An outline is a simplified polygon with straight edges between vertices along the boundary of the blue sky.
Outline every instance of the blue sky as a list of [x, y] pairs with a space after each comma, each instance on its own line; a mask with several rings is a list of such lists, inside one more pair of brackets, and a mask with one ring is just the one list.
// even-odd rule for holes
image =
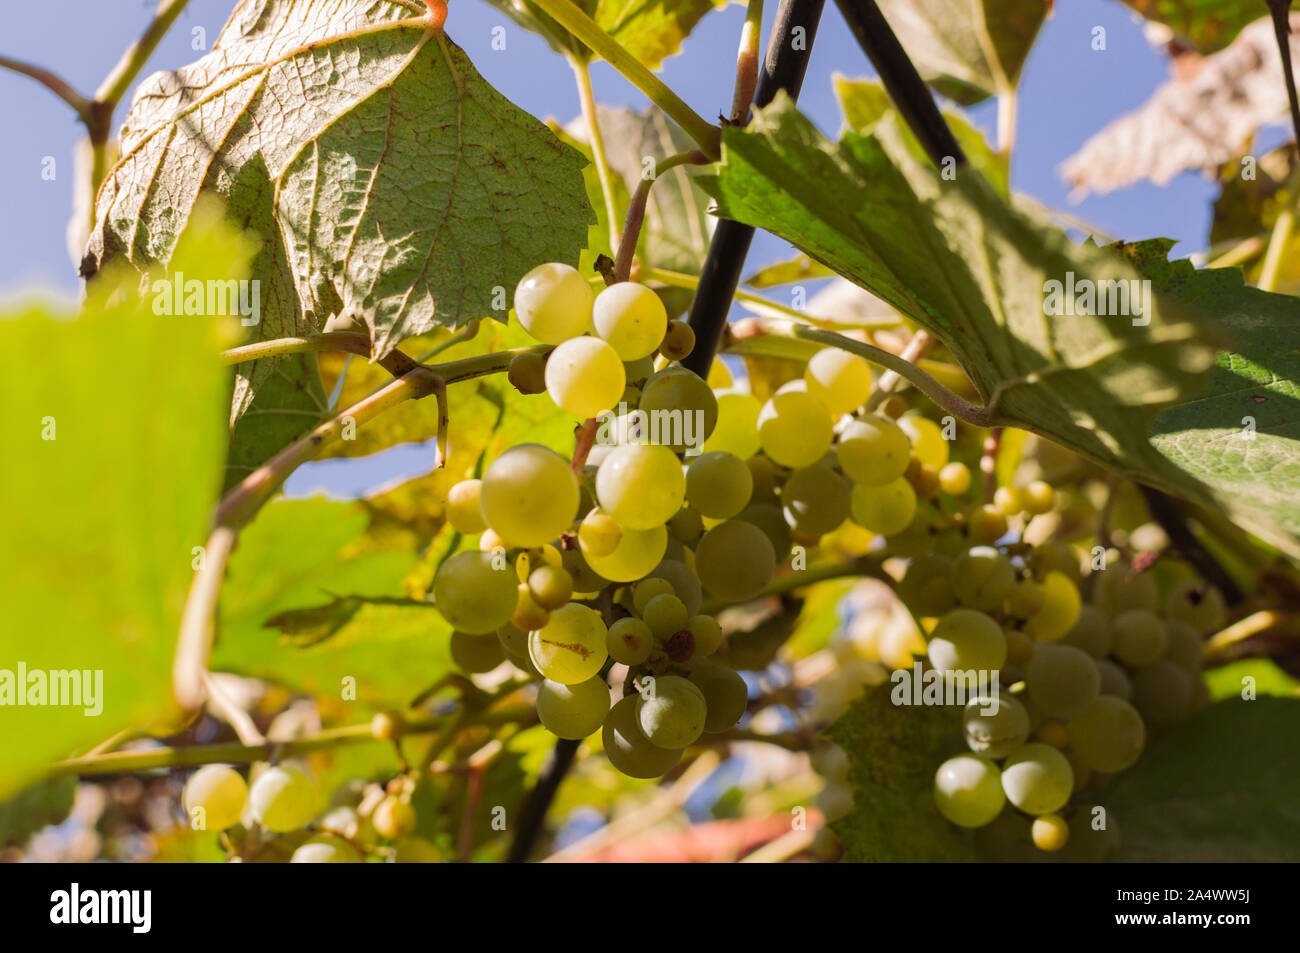
[[[1187, 255], [1205, 248], [1215, 187], [1197, 174], [1183, 174], [1165, 189], [1144, 185], [1070, 206], [1056, 167], [1107, 121], [1140, 105], [1167, 76], [1166, 58], [1148, 44], [1130, 10], [1115, 0], [1070, 0], [1056, 5], [1029, 59], [1022, 78], [1017, 143], [1012, 172], [1013, 187], [1053, 207], [1066, 208], [1115, 238], [1173, 237], [1181, 242], [1174, 254]], [[65, 228], [73, 204], [73, 150], [82, 129], [66, 105], [26, 78], [0, 70], [0, 126], [8, 135], [0, 160], [0, 298], [39, 288], [75, 294], [78, 282], [66, 249]], [[89, 94], [149, 20], [156, 0], [62, 0], [56, 4], [9, 3], [0, 53], [51, 68]], [[567, 121], [579, 112], [570, 69], [541, 39], [518, 27], [484, 0], [451, 0], [447, 31], [493, 85], [533, 115]], [[663, 78], [703, 116], [714, 116], [729, 108], [734, 78], [734, 53], [744, 9], [734, 5], [708, 17], [664, 68]], [[832, 74], [873, 74], [833, 3], [828, 3], [799, 105], [829, 136], [837, 133], [841, 116], [831, 88]], [[145, 70], [179, 67], [200, 56], [191, 45], [202, 30], [209, 48], [234, 6], [232, 0], [194, 0]], [[646, 101], [637, 90], [601, 62], [592, 71], [598, 100], [641, 108]], [[324, 465], [294, 481], [300, 487], [321, 481], [340, 492], [374, 478], [375, 468], [343, 477], [342, 463]], [[751, 251], [751, 267], [781, 259], [791, 252], [786, 243], [760, 232]], [[412, 448], [395, 450], [384, 472], [419, 473], [428, 451]], [[991, 136], [996, 116], [992, 104], [972, 109], [971, 118]], [[1107, 50], [1093, 51], [1090, 38], [1096, 25], [1107, 28]], [[491, 49], [492, 29], [506, 26], [506, 51]], [[42, 164], [48, 155], [56, 159], [55, 181], [42, 180]], [[769, 25], [777, 4], [769, 0], [767, 14]]]

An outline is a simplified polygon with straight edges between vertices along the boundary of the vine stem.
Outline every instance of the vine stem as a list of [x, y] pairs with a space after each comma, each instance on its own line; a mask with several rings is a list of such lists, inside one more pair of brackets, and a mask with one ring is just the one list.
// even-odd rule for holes
[[710, 160], [698, 149], [671, 156], [658, 162], [650, 176], [642, 178], [632, 196], [621, 237], [617, 241], [617, 249], [613, 279], [615, 283], [628, 280], [642, 227], [651, 188], [660, 176], [674, 168], [687, 164], [706, 165]]
[[607, 217], [611, 248], [617, 247], [619, 240], [616, 221], [617, 217], [612, 180], [603, 138], [599, 125], [597, 107], [592, 86], [589, 67], [585, 60], [572, 55], [569, 60], [574, 73], [579, 96], [581, 112], [586, 126], [598, 180], [600, 184]]
[[581, 740], [558, 739], [554, 747], [551, 757], [520, 811], [519, 824], [506, 858], [509, 863], [522, 863], [527, 861], [534, 845], [541, 834], [547, 812], [561, 783], [575, 759]]
[[96, 92], [95, 99], [100, 102], [118, 104], [161, 41], [188, 4], [189, 0], [160, 0], [154, 17], [140, 38], [130, 46]]
[[845, 350], [894, 372], [917, 388], [943, 410], [968, 423], [985, 428], [995, 426], [998, 418], [993, 407], [974, 404], [949, 390], [926, 372], [898, 355], [878, 347], [849, 338], [843, 335], [786, 319], [748, 318], [731, 325], [731, 337], [735, 344], [726, 348], [729, 353], [762, 353], [772, 356], [769, 349], [747, 348], [746, 343], [756, 338], [773, 337], [811, 341]]
[[742, 29], [737, 58], [736, 81], [730, 120], [732, 125], [743, 125], [747, 122], [757, 85], [760, 63], [760, 44], [764, 4], [763, 0], [748, 0], [746, 16]]
[[49, 70], [7, 57], [0, 56], [0, 67], [29, 77], [42, 85], [72, 108], [82, 122], [89, 127], [92, 122], [92, 101], [78, 91], [68, 82]]
[[625, 48], [599, 26], [572, 0], [534, 0], [535, 5], [549, 15], [587, 47], [606, 61], [644, 94], [696, 141], [702, 151], [715, 159], [720, 153], [721, 132], [719, 128], [707, 122]]
[[[886, 398], [898, 388], [904, 377], [894, 370], [888, 370], [877, 379], [876, 384], [866, 403], [865, 408], [868, 412], [873, 412], [883, 403]], [[909, 363], [916, 364], [937, 343], [937, 339], [929, 332], [923, 329], [918, 329], [898, 356]]]

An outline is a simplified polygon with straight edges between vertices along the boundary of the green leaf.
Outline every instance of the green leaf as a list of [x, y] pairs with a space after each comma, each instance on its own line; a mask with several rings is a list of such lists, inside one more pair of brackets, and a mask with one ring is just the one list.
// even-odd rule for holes
[[845, 860], [856, 862], [948, 862], [974, 859], [968, 840], [939, 814], [932, 795], [935, 770], [943, 759], [947, 743], [959, 733], [959, 710], [955, 708], [916, 706], [902, 707], [892, 704], [889, 684], [870, 689], [826, 732], [831, 740], [845, 751], [849, 759], [847, 780], [854, 790], [853, 811], [831, 825], [845, 848]]
[[62, 776], [39, 781], [25, 788], [12, 797], [0, 803], [0, 847], [21, 846], [35, 833], [47, 826], [60, 823], [67, 817], [73, 806], [78, 780], [70, 776]]
[[[226, 371], [216, 353], [231, 339], [230, 329], [209, 320], [160, 316], [129, 301], [105, 306], [118, 283], [107, 274], [97, 281], [85, 310], [78, 317], [38, 307], [0, 315], [0, 380], [10, 431], [0, 481], [0, 605], [5, 606], [0, 641], [0, 667], [12, 674], [22, 663], [29, 672], [79, 672], [88, 689], [98, 684], [98, 698], [75, 705], [14, 706], [10, 698], [0, 710], [0, 735], [6, 739], [0, 770], [0, 798], [37, 776], [43, 765], [101, 742], [121, 730], [155, 723], [171, 716], [170, 666], [182, 607], [194, 576], [194, 552], [207, 538], [225, 440]], [[218, 258], [223, 248], [198, 242], [193, 255]]]
[[1203, 53], [1210, 53], [1226, 47], [1246, 25], [1268, 14], [1266, 5], [1260, 0], [1122, 0], [1130, 7], [1142, 16], [1168, 26], [1179, 39]]
[[[92, 253], [101, 263], [122, 257], [134, 263], [168, 260], [174, 235], [202, 189], [224, 196], [231, 218], [261, 235], [265, 254], [253, 276], [265, 282], [260, 338], [319, 329], [333, 312], [362, 318], [373, 332], [375, 356], [383, 356], [406, 337], [492, 315], [496, 288], [511, 289], [526, 271], [545, 260], [576, 261], [592, 214], [583, 187], [580, 156], [494, 90], [441, 30], [426, 29], [421, 5], [384, 0], [269, 0], [240, 6], [206, 57], [174, 73], [160, 73], [144, 83], [127, 118], [122, 157], [101, 189]], [[237, 393], [237, 412], [264, 378], [254, 367]]]
[[938, 91], [962, 105], [971, 105], [991, 96], [1014, 90], [1023, 66], [1039, 30], [1051, 8], [1051, 0], [882, 0], [880, 7], [898, 39], [924, 79]]
[[1300, 697], [1300, 683], [1268, 658], [1247, 658], [1205, 671], [1204, 678], [1213, 700], [1240, 699], [1247, 687], [1260, 695], [1272, 695], [1282, 697]]
[[268, 371], [254, 398], [235, 424], [231, 436], [222, 493], [231, 489], [285, 446], [302, 436], [326, 418], [326, 398], [315, 354], [291, 355], [279, 361], [258, 361], [259, 365]]
[[1300, 860], [1300, 802], [1294, 794], [1300, 785], [1300, 750], [1294, 740], [1300, 736], [1300, 700], [1263, 697], [1256, 700], [1221, 702], [1204, 709], [1148, 749], [1136, 765], [1118, 777], [1101, 801], [1115, 813], [1120, 833], [1120, 859], [1138, 861], [1229, 862]]
[[831, 269], [812, 260], [809, 256], [801, 254], [793, 259], [767, 266], [745, 278], [742, 283], [757, 289], [762, 289], [805, 281], [834, 277], [835, 273]]
[[1199, 327], [1165, 296], [1143, 301], [1143, 327], [1128, 317], [1099, 315], [1045, 316], [1048, 280], [1137, 281], [1137, 269], [1110, 250], [1072, 244], [1060, 230], [1002, 202], [980, 175], [960, 174], [946, 182], [910, 151], [896, 122], [883, 120], [867, 135], [848, 131], [838, 144], [826, 141], [784, 96], [744, 130], [726, 129], [721, 174], [708, 185], [718, 199], [719, 214], [769, 230], [867, 290], [941, 339], [1002, 423], [1030, 430], [1133, 478], [1196, 493], [1196, 487], [1147, 442], [1147, 426], [1160, 407], [1190, 395], [1201, 385], [1214, 353]]

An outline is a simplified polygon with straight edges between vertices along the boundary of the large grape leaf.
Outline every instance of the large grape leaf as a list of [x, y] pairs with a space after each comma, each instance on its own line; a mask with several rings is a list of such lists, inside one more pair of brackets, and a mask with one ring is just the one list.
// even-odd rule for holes
[[1267, 9], [1263, 0], [1122, 0], [1143, 17], [1169, 27], [1180, 41], [1204, 53], [1214, 52], [1227, 46], [1246, 25], [1259, 18]]
[[1134, 325], [1132, 317], [1096, 315], [1045, 316], [1045, 282], [1139, 280], [1135, 267], [1110, 250], [1072, 244], [1060, 230], [1004, 203], [980, 175], [958, 173], [954, 181], [944, 181], [908, 148], [895, 120], [886, 118], [868, 134], [848, 130], [838, 144], [827, 141], [784, 97], [759, 115], [747, 129], [726, 129], [720, 175], [707, 183], [718, 199], [720, 215], [765, 228], [790, 242], [940, 337], [993, 411], [995, 421], [1031, 430], [1134, 478], [1195, 493], [1200, 489], [1148, 443], [1147, 425], [1160, 407], [1194, 393], [1213, 359], [1213, 347], [1176, 302], [1157, 295], [1142, 295], [1147, 325]]
[[1164, 738], [1152, 744], [1135, 766], [1120, 775], [1101, 801], [1114, 812], [1120, 832], [1120, 859], [1139, 861], [1226, 862], [1300, 860], [1300, 801], [1295, 794], [1300, 785], [1300, 700], [1262, 697], [1255, 700], [1219, 702], [1201, 711]]
[[[329, 315], [342, 312], [363, 319], [372, 331], [376, 356], [383, 356], [407, 336], [488, 316], [500, 317], [498, 288], [512, 288], [525, 271], [545, 260], [576, 261], [591, 215], [581, 176], [582, 157], [488, 85], [457, 46], [420, 16], [427, 8], [413, 0], [243, 0], [207, 55], [188, 67], [144, 81], [127, 118], [120, 158], [97, 197], [99, 225], [89, 249], [98, 266], [121, 257], [137, 264], [168, 260], [174, 236], [203, 190], [224, 196], [232, 219], [265, 240], [253, 274], [262, 284], [259, 339], [318, 330]], [[247, 408], [275, 362], [263, 361], [240, 367], [231, 421]]]
[[1014, 90], [1025, 61], [1040, 28], [1051, 9], [1051, 0], [881, 0], [879, 7], [922, 77], [938, 91], [963, 105], [972, 105], [990, 96]]

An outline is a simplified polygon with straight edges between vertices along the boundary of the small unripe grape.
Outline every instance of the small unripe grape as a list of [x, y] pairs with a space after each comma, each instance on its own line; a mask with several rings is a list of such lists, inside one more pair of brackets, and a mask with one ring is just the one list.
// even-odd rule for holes
[[400, 737], [405, 725], [405, 721], [400, 712], [392, 711], [386, 711], [375, 714], [371, 722], [371, 734], [376, 740], [385, 741], [390, 741]]
[[550, 616], [549, 611], [537, 604], [526, 584], [520, 584], [516, 590], [516, 604], [508, 622], [522, 630], [531, 632], [541, 628], [547, 624]]
[[257, 776], [249, 791], [249, 803], [255, 817], [269, 830], [282, 833], [302, 828], [318, 814], [320, 798], [314, 783], [301, 769], [290, 765], [269, 767]]
[[573, 592], [573, 580], [569, 573], [561, 567], [549, 565], [543, 565], [529, 573], [527, 583], [529, 591], [534, 601], [542, 608], [548, 610], [555, 610], [569, 602]]
[[650, 629], [641, 619], [626, 617], [615, 622], [608, 630], [606, 643], [608, 655], [617, 663], [632, 666], [643, 664], [649, 656], [654, 646], [653, 634]]
[[527, 352], [516, 355], [511, 361], [507, 373], [508, 382], [524, 395], [533, 395], [542, 393], [546, 390], [545, 379], [545, 358], [540, 354]]
[[897, 420], [903, 417], [907, 413], [910, 408], [908, 401], [904, 398], [898, 395], [890, 395], [880, 406], [880, 413], [893, 420]]
[[664, 357], [671, 361], [679, 361], [684, 359], [693, 352], [696, 340], [695, 333], [689, 325], [683, 321], [671, 321], [668, 325], [664, 338], [660, 346], [660, 350]]
[[1111, 621], [1112, 653], [1130, 667], [1139, 667], [1152, 664], [1164, 655], [1168, 640], [1167, 630], [1164, 624], [1154, 613], [1140, 609], [1129, 609], [1118, 614]]
[[1017, 488], [1010, 486], [1001, 486], [994, 492], [993, 505], [1005, 516], [1012, 516], [1024, 511], [1024, 501], [1022, 492]]
[[1032, 839], [1036, 847], [1045, 852], [1053, 852], [1058, 851], [1065, 847], [1069, 839], [1069, 826], [1060, 815], [1052, 813], [1039, 816], [1033, 821], [1031, 829]]
[[480, 505], [482, 481], [478, 479], [467, 479], [454, 484], [449, 491], [445, 509], [447, 521], [458, 532], [472, 535], [482, 533], [487, 527], [487, 523], [483, 516]]
[[391, 840], [397, 840], [413, 832], [417, 821], [416, 812], [409, 802], [396, 795], [389, 794], [377, 805], [371, 817], [372, 826], [381, 837]]
[[687, 545], [692, 545], [697, 541], [704, 531], [703, 519], [697, 510], [688, 505], [682, 508], [670, 520], [668, 526], [670, 531], [677, 540]]
[[647, 602], [641, 614], [643, 620], [657, 639], [665, 640], [678, 631], [685, 627], [689, 617], [684, 602], [675, 595], [661, 594], [653, 597]]
[[243, 777], [231, 767], [213, 764], [204, 766], [194, 773], [185, 785], [183, 800], [191, 821], [191, 825], [203, 830], [222, 831], [239, 823], [248, 794], [248, 787]]
[[721, 647], [723, 636], [722, 628], [715, 617], [707, 615], [696, 615], [689, 619], [686, 627], [692, 634], [694, 638], [694, 654], [699, 657], [711, 655]]
[[651, 577], [637, 583], [633, 588], [633, 609], [639, 615], [643, 615], [649, 602], [654, 598], [661, 595], [675, 595], [672, 583], [666, 579], [655, 577]]
[[1043, 481], [1033, 481], [1023, 490], [1023, 506], [1025, 511], [1032, 515], [1038, 515], [1048, 512], [1053, 508], [1055, 501], [1055, 492], [1051, 486]]
[[944, 492], [954, 496], [962, 496], [969, 490], [971, 483], [971, 470], [962, 462], [952, 462], [945, 465], [939, 472], [940, 487]]

